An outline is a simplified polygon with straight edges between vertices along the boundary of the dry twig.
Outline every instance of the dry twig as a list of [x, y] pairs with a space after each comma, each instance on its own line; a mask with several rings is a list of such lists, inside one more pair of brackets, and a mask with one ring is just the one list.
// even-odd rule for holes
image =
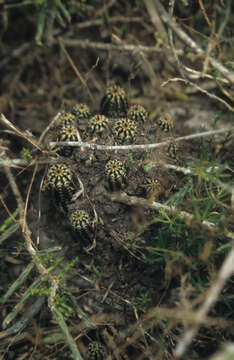
[[[48, 279], [51, 285], [50, 290], [50, 295], [48, 303], [50, 309], [56, 320], [57, 320], [60, 327], [65, 336], [65, 339], [72, 353], [75, 360], [82, 360], [82, 358], [75, 342], [70, 334], [67, 326], [65, 322], [62, 314], [55, 308], [54, 304], [54, 300], [58, 286], [58, 280], [52, 276], [44, 266], [44, 265], [36, 260], [37, 251], [33, 242], [31, 238], [31, 232], [27, 223], [25, 213], [25, 206], [21, 194], [19, 190], [12, 172], [9, 167], [5, 166], [4, 169], [12, 190], [17, 202], [22, 230], [23, 235], [25, 239], [26, 248], [41, 275]], [[42, 300], [38, 297], [38, 305], [36, 301], [36, 305], [39, 307], [42, 303]], [[31, 312], [31, 313], [35, 312], [35, 305]]]
[[184, 83], [193, 87], [199, 91], [205, 94], [209, 97], [220, 102], [226, 106], [230, 111], [234, 112], [234, 107], [233, 107], [224, 100], [221, 98], [215, 95], [210, 93], [206, 90], [188, 80], [180, 78], [171, 78], [173, 79], [169, 79], [161, 84], [161, 87], [163, 87], [167, 85], [168, 83], [173, 82], [184, 82]]
[[[153, 3], [153, 0], [148, 0], [146, 1], [150, 2], [151, 6], [156, 9], [157, 12], [165, 24], [167, 24], [177, 35], [182, 41], [199, 55], [205, 56], [205, 53], [201, 47], [182, 30], [176, 22], [166, 11], [160, 1], [156, 0]], [[228, 79], [231, 84], [234, 84], [234, 75], [225, 67], [217, 60], [210, 56], [209, 55], [208, 59], [210, 63], [215, 68], [223, 74], [226, 79]]]
[[[174, 352], [175, 359], [177, 360], [182, 359], [185, 353], [198, 331], [200, 326], [206, 318], [208, 313], [212, 307], [216, 302], [226, 282], [234, 272], [234, 245], [226, 257], [216, 278], [207, 293], [206, 298], [204, 302], [196, 312], [196, 324], [185, 330], [184, 334], [181, 339], [178, 343]], [[233, 240], [234, 240], [234, 235], [232, 236]]]
[[[102, 145], [94, 143], [80, 142], [51, 142], [49, 143], [50, 147], [53, 147], [57, 145], [60, 146], [64, 146], [81, 147], [81, 146], [95, 150], [108, 150], [112, 151], [115, 150], [130, 150], [137, 151], [135, 150], [157, 148], [168, 144], [172, 141], [170, 140], [162, 142], [151, 144], [128, 145], [118, 145], [114, 146], [108, 145]], [[234, 130], [234, 126], [230, 128], [224, 129], [212, 130], [204, 132], [192, 134], [176, 138], [173, 139], [173, 142], [177, 142], [185, 140], [190, 140], [196, 138], [205, 137], [227, 132], [231, 132]]]

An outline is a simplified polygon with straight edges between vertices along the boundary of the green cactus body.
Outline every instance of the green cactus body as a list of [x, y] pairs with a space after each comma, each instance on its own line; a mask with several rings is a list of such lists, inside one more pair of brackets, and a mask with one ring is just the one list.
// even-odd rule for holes
[[146, 120], [148, 116], [148, 113], [144, 107], [138, 104], [134, 104], [136, 105], [132, 105], [129, 109], [127, 115], [128, 118], [135, 121], [135, 122], [139, 122], [144, 123]]
[[103, 115], [94, 115], [90, 120], [90, 128], [92, 133], [95, 133], [100, 134], [104, 132], [107, 128], [108, 123], [109, 121], [107, 117]]
[[160, 181], [154, 178], [147, 178], [145, 179], [145, 183], [143, 186], [145, 189], [145, 194], [148, 199], [150, 198], [154, 198], [154, 199], [158, 198], [158, 196], [162, 193], [162, 189], [163, 189], [162, 185]]
[[[66, 125], [61, 128], [57, 136], [57, 141], [78, 141], [78, 136], [76, 127], [72, 125]], [[72, 155], [74, 148], [70, 146], [65, 146], [60, 148], [62, 149], [59, 151], [60, 155], [67, 157], [69, 157]]]
[[128, 108], [128, 102], [127, 97], [125, 92], [122, 88], [117, 85], [113, 85], [115, 86], [108, 87], [104, 96], [101, 101], [101, 113], [104, 115], [111, 117], [117, 117], [126, 116]]
[[88, 349], [88, 359], [91, 360], [104, 360], [106, 353], [104, 347], [101, 343], [96, 341], [93, 341], [89, 344]]
[[75, 124], [75, 117], [72, 113], [66, 112], [62, 112], [58, 119], [60, 128], [63, 128], [64, 126], [73, 125]]
[[133, 143], [137, 132], [137, 126], [135, 122], [134, 121], [127, 118], [123, 118], [116, 121], [114, 128], [114, 131], [116, 139], [119, 143]]
[[105, 174], [109, 184], [111, 190], [116, 190], [121, 188], [125, 185], [126, 181], [126, 169], [124, 163], [118, 160], [109, 160], [105, 167]]
[[65, 211], [67, 209], [67, 205], [70, 201], [74, 192], [74, 189], [72, 177], [72, 172], [70, 168], [66, 165], [64, 164], [54, 164], [49, 167], [47, 174], [46, 180], [47, 186], [50, 191], [52, 191], [55, 196], [55, 199], [58, 205], [62, 205]]
[[162, 131], [167, 132], [172, 131], [174, 127], [174, 122], [170, 115], [167, 113], [165, 113], [161, 115], [158, 120], [158, 124], [160, 128]]
[[89, 107], [88, 106], [88, 105], [81, 103], [77, 103], [72, 109], [72, 113], [76, 118], [77, 122], [79, 122], [79, 120], [89, 119], [91, 115], [91, 112]]
[[89, 214], [86, 211], [82, 210], [75, 210], [71, 215], [70, 220], [71, 226], [74, 232], [76, 232], [82, 234], [88, 235], [90, 234], [91, 226], [91, 222]]
[[178, 151], [178, 147], [177, 143], [176, 143], [172, 140], [168, 145], [168, 156], [173, 159], [176, 160], [177, 160]]

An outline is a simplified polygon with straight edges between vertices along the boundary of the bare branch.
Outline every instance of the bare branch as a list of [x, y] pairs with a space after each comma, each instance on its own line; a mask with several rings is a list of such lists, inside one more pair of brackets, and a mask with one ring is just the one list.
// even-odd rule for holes
[[[153, 2], [152, 0], [148, 0], [154, 8], [155, 6], [161, 18], [177, 35], [181, 40], [198, 54], [204, 56], [205, 56], [205, 53], [201, 47], [197, 45], [195, 41], [188, 36], [179, 26], [176, 22], [166, 11], [160, 1], [156, 0]], [[218, 61], [212, 57], [210, 56], [209, 55], [208, 59], [212, 66], [218, 70], [228, 79], [231, 84], [234, 84], [234, 75], [225, 67]]]
[[[132, 150], [134, 151], [142, 149], [142, 150], [146, 149], [157, 148], [164, 146], [170, 143], [172, 141], [170, 140], [159, 143], [150, 144], [128, 145], [117, 145], [113, 146], [109, 145], [102, 145], [93, 143], [81, 142], [50, 142], [49, 145], [50, 147], [59, 146], [85, 147], [90, 149], [97, 150], [111, 150], [109, 151], [118, 150]], [[173, 139], [173, 142], [177, 142], [185, 140], [190, 140], [196, 138], [205, 137], [227, 132], [232, 132], [234, 129], [234, 127], [230, 127], [232, 128], [214, 130], [188, 135], [176, 138]]]
[[[196, 312], [196, 318], [197, 322], [191, 327], [187, 329], [181, 339], [178, 343], [174, 352], [175, 360], [183, 359], [182, 358], [198, 331], [200, 326], [204, 321], [208, 313], [217, 300], [226, 282], [234, 272], [234, 246], [233, 246], [222, 265], [222, 266], [216, 278], [207, 293], [206, 298], [204, 302]], [[234, 241], [234, 234], [233, 239]]]

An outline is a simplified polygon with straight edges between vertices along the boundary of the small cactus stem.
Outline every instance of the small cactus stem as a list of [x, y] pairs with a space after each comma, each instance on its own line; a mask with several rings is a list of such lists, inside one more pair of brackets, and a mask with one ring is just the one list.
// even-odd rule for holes
[[137, 126], [135, 122], [134, 121], [127, 118], [122, 118], [115, 122], [114, 131], [116, 138], [117, 142], [122, 143], [133, 143], [137, 132]]
[[169, 144], [168, 149], [168, 153], [171, 158], [177, 160], [178, 148], [177, 144], [172, 142], [172, 143]]
[[[57, 136], [57, 141], [79, 141], [78, 132], [75, 126], [68, 124], [70, 125], [63, 126], [60, 130]], [[74, 149], [71, 147], [62, 147], [59, 151], [59, 152], [62, 156], [69, 157], [72, 155]]]
[[127, 115], [128, 118], [135, 121], [137, 123], [139, 122], [144, 123], [148, 117], [148, 113], [144, 107], [138, 104], [134, 104], [136, 105], [132, 105], [129, 109]]
[[146, 178], [145, 183], [143, 186], [145, 189], [145, 193], [147, 198], [151, 198], [154, 197], [154, 199], [158, 197], [161, 194], [162, 190], [162, 185], [160, 181], [154, 178]]
[[78, 233], [90, 236], [91, 232], [92, 226], [91, 220], [89, 215], [86, 211], [77, 209], [79, 210], [72, 212], [70, 219], [70, 223], [73, 231]]
[[96, 341], [92, 341], [88, 346], [88, 359], [91, 360], [104, 360], [106, 355], [106, 353], [104, 347], [101, 343]]
[[111, 117], [119, 117], [126, 116], [128, 108], [128, 102], [126, 94], [124, 90], [124, 89], [117, 85], [114, 85], [107, 88], [106, 92], [101, 101], [101, 105], [100, 106], [101, 110], [101, 114]]
[[108, 124], [109, 121], [107, 117], [103, 115], [94, 115], [90, 120], [90, 128], [92, 133], [95, 133], [100, 134], [104, 132], [107, 128]]
[[72, 109], [72, 113], [76, 118], [78, 124], [79, 122], [79, 120], [89, 119], [91, 117], [91, 113], [90, 109], [87, 104], [81, 103], [77, 103]]
[[118, 160], [112, 160], [108, 161], [105, 167], [105, 174], [109, 184], [111, 190], [115, 190], [123, 188], [126, 183], [126, 176], [127, 178], [126, 169], [124, 163]]
[[74, 127], [75, 123], [75, 117], [72, 113], [66, 112], [62, 112], [58, 119], [60, 129], [61, 127], [62, 129], [65, 125], [65, 127], [69, 125], [71, 126], [73, 125]]
[[174, 126], [174, 122], [172, 118], [169, 113], [163, 113], [159, 118], [157, 122], [161, 130], [165, 132], [169, 132], [173, 130]]
[[165, 139], [170, 142], [168, 143], [167, 147], [167, 151], [168, 155], [171, 159], [177, 160], [178, 149], [178, 145], [174, 140], [172, 137], [170, 138]]
[[73, 176], [71, 169], [66, 165], [64, 164], [54, 164], [49, 167], [45, 181], [46, 187], [51, 191], [52, 191], [55, 197], [56, 202], [64, 208], [64, 210], [67, 210], [67, 205], [71, 200], [73, 193], [74, 193]]

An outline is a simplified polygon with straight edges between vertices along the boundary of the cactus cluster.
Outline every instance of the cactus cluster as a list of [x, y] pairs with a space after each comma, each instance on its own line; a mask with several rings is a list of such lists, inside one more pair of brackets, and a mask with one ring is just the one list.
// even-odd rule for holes
[[44, 190], [49, 190], [53, 199], [54, 199], [59, 208], [63, 210], [68, 217], [68, 218], [72, 231], [86, 238], [91, 236], [92, 224], [89, 214], [85, 210], [77, 209], [73, 211], [69, 216], [68, 212], [68, 208], [71, 203], [73, 195], [76, 190], [75, 184], [73, 180], [74, 174], [70, 167], [65, 164], [54, 164], [49, 167], [47, 173], [46, 178], [44, 182]]
[[[148, 113], [142, 105], [137, 104], [130, 106], [125, 92], [118, 84], [108, 87], [101, 101], [99, 113], [92, 115], [90, 109], [86, 104], [80, 103], [76, 104], [71, 110], [71, 112], [62, 112], [59, 117], [56, 135], [57, 142], [77, 141], [81, 138], [77, 130], [81, 128], [85, 136], [90, 136], [92, 140], [99, 136], [104, 140], [103, 134], [113, 144], [131, 144], [135, 142], [138, 136], [144, 135], [148, 130], [147, 124]], [[93, 226], [89, 213], [88, 207], [79, 204], [77, 207], [73, 205], [76, 189], [74, 182], [74, 174], [70, 167], [66, 164], [68, 160], [63, 163], [49, 166], [45, 182], [45, 184], [52, 194], [57, 204], [66, 212], [68, 221], [73, 232], [81, 237], [89, 237], [92, 232]], [[116, 191], [123, 189], [129, 185], [131, 180], [128, 180], [129, 174], [131, 179], [131, 169], [129, 172], [129, 165], [122, 155], [118, 159], [115, 153], [114, 159], [111, 152], [109, 159], [102, 168], [102, 175], [109, 190]], [[159, 133], [165, 134], [164, 140], [170, 140], [166, 150], [171, 158], [175, 160], [177, 156], [177, 144], [173, 141], [172, 132], [174, 125], [173, 121], [169, 114], [164, 113], [157, 120], [158, 129]], [[139, 188], [144, 188], [144, 194], [147, 198], [158, 197], [164, 189], [157, 177], [144, 178]], [[60, 156], [68, 158], [72, 156], [74, 148], [69, 146], [64, 146], [59, 148], [58, 152]], [[92, 160], [88, 159], [84, 164], [92, 164]]]

